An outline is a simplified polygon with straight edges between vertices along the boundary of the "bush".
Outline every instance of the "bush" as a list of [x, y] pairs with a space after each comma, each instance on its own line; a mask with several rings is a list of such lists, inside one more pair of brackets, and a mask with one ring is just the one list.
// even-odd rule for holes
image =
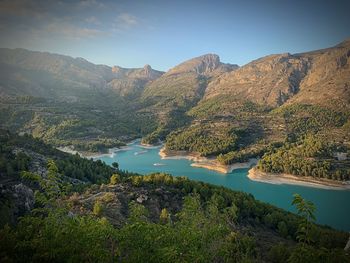
[[103, 212], [104, 208], [103, 210], [103, 206], [101, 202], [101, 200], [100, 202], [99, 200], [95, 202], [93, 209], [93, 214], [97, 216], [101, 216]]
[[113, 174], [110, 178], [110, 183], [111, 185], [115, 185], [119, 183], [120, 181], [120, 175], [118, 174]]

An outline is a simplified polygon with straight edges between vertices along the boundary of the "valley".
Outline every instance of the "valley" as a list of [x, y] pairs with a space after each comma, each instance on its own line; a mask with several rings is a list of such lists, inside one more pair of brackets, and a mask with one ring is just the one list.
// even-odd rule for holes
[[[148, 64], [144, 68], [132, 69], [95, 65], [83, 59], [23, 50], [1, 50], [0, 57], [3, 68], [16, 68], [17, 75], [2, 73], [1, 84], [1, 127], [19, 133], [28, 133], [58, 147], [67, 146], [74, 150], [93, 153], [107, 152], [108, 148], [119, 147], [133, 139], [143, 137], [142, 143], [152, 145], [164, 140], [167, 151], [184, 151], [215, 159], [219, 166], [242, 162], [265, 156], [259, 163], [258, 168], [266, 171], [280, 172], [317, 177], [324, 177], [327, 172], [328, 179], [346, 181], [349, 177], [349, 161], [337, 160], [336, 154], [349, 155], [350, 144], [349, 131], [349, 62], [350, 42], [346, 41], [332, 48], [298, 54], [286, 54], [266, 56], [242, 66], [221, 63], [218, 55], [210, 54], [191, 59], [165, 72], [153, 70]], [[329, 150], [327, 155], [322, 148], [306, 154], [293, 151], [293, 158], [299, 162], [296, 168], [267, 167], [265, 163], [268, 159], [286, 151], [290, 144], [302, 145], [310, 136], [316, 141], [322, 141]], [[326, 171], [312, 174], [308, 170], [315, 166], [323, 167]], [[56, 81], [37, 78], [38, 75], [48, 77]], [[36, 59], [40, 63], [30, 63]]]
[[[221, 62], [219, 56], [212, 54], [202, 55], [179, 64], [166, 72], [155, 70], [149, 65], [139, 68], [112, 67], [90, 63], [84, 59], [20, 49], [0, 49], [0, 158], [1, 218], [0, 259], [12, 258], [16, 262], [36, 260], [45, 262], [53, 258], [60, 262], [68, 255], [74, 261], [106, 262], [108, 258], [129, 262], [142, 262], [146, 251], [152, 262], [231, 262], [287, 262], [296, 262], [295, 257], [322, 259], [332, 255], [332, 262], [349, 262], [343, 248], [349, 236], [348, 209], [350, 170], [350, 40], [330, 48], [298, 54], [284, 54], [270, 55], [241, 66]], [[311, 210], [308, 218], [295, 204], [299, 202]], [[72, 243], [65, 243], [66, 232], [73, 233]], [[303, 233], [306, 221], [311, 232]], [[71, 247], [80, 253], [77, 261]], [[96, 251], [90, 254], [82, 251]]]

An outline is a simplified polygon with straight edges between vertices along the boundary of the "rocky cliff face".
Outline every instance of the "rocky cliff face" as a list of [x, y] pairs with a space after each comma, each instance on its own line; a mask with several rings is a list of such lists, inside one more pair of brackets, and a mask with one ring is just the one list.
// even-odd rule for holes
[[287, 99], [297, 93], [299, 89], [299, 84], [303, 77], [305, 77], [309, 64], [309, 60], [303, 58], [299, 59], [288, 53], [285, 54], [268, 56], [251, 62], [248, 64], [234, 71], [224, 74], [220, 76], [209, 84], [205, 94], [205, 99], [224, 94], [234, 97], [238, 99], [249, 100], [262, 104], [266, 104], [275, 106], [283, 104]]
[[295, 55], [301, 58], [308, 59], [310, 62], [307, 73], [300, 83], [298, 95], [297, 93], [287, 104], [300, 103], [318, 104], [341, 110], [350, 110], [350, 39], [332, 48], [322, 50], [318, 51], [299, 54]]
[[269, 105], [274, 107], [279, 106], [286, 102], [290, 103], [299, 102], [325, 105], [329, 105], [331, 100], [341, 101], [344, 104], [349, 104], [349, 91], [350, 71], [349, 67], [350, 45], [350, 41], [345, 41], [339, 45], [329, 49], [299, 54], [292, 55], [288, 53], [268, 56], [251, 62], [234, 71], [223, 74], [209, 84], [204, 99], [208, 99], [216, 96], [225, 94], [239, 99], [252, 101], [261, 104]]
[[219, 56], [215, 54], [208, 54], [191, 59], [180, 64], [169, 70], [166, 74], [166, 76], [177, 74], [190, 73], [190, 72], [203, 75], [209, 76], [216, 73], [222, 73], [231, 71], [238, 68], [238, 66], [230, 64], [225, 64], [221, 62]]

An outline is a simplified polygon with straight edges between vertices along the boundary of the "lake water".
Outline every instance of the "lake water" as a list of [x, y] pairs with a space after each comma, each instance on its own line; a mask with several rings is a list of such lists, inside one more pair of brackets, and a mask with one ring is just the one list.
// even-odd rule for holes
[[171, 174], [175, 176], [187, 176], [189, 179], [201, 181], [224, 186], [228, 188], [253, 194], [256, 199], [266, 202], [290, 211], [296, 212], [291, 204], [293, 194], [298, 193], [315, 204], [317, 208], [316, 214], [318, 223], [322, 224], [326, 224], [338, 229], [350, 231], [350, 191], [317, 189], [319, 188], [290, 185], [277, 185], [252, 181], [247, 176], [248, 169], [238, 169], [229, 174], [223, 174], [202, 168], [190, 167], [191, 161], [184, 159], [170, 159], [162, 160], [158, 154], [160, 147], [154, 148], [144, 148], [137, 141], [128, 145], [127, 149], [120, 150], [109, 156], [103, 156], [96, 158], [101, 160], [108, 164], [118, 161], [120, 169], [142, 174], [146, 174], [154, 172], [163, 172]]

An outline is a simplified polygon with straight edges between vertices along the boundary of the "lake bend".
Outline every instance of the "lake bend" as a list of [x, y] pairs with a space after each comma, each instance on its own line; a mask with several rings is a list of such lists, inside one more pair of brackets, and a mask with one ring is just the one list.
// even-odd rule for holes
[[185, 159], [161, 159], [159, 152], [161, 146], [157, 147], [147, 147], [140, 145], [140, 141], [138, 140], [128, 144], [126, 148], [119, 149], [112, 153], [94, 157], [110, 165], [114, 162], [118, 163], [120, 169], [141, 174], [147, 174], [155, 172], [161, 172], [168, 173], [175, 176], [185, 176], [192, 180], [201, 181], [226, 187], [231, 189], [250, 193], [257, 199], [271, 204], [289, 211], [295, 212], [294, 208], [291, 204], [294, 193], [298, 193], [315, 204], [317, 209], [316, 213], [317, 223], [328, 225], [341, 230], [350, 231], [350, 190], [334, 190], [288, 184], [273, 184], [254, 181], [250, 180], [247, 176], [249, 169], [235, 169], [231, 173], [225, 174], [203, 168], [195, 167], [191, 166], [192, 161]]

